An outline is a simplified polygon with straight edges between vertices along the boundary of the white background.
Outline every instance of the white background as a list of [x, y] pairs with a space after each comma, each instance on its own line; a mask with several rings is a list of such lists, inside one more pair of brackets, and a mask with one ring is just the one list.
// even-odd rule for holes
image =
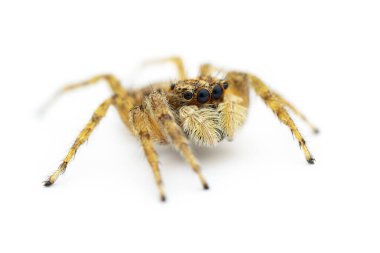
[[[376, 252], [380, 252], [379, 164], [379, 123], [380, 9], [376, 1], [235, 1], [201, 1], [60, 1], [0, 1], [0, 103], [1, 107], [0, 142], [0, 252]], [[214, 149], [195, 149], [211, 189], [202, 191], [196, 175], [172, 148], [158, 148], [168, 200], [165, 204], [160, 203], [151, 171], [137, 141], [128, 133], [113, 108], [77, 155], [57, 184], [48, 189], [42, 187], [41, 181], [55, 169], [98, 104], [111, 94], [104, 83], [63, 96], [42, 118], [37, 116], [38, 108], [62, 85], [101, 73], [115, 73], [127, 87], [139, 87], [150, 81], [175, 78], [174, 67], [167, 65], [136, 71], [143, 60], [180, 54], [185, 59], [190, 76], [196, 75], [199, 63], [210, 62], [222, 67], [255, 73], [299, 107], [321, 128], [321, 134], [315, 137], [303, 123], [296, 119], [316, 159], [315, 166], [308, 165], [291, 134], [253, 93], [248, 122], [231, 143], [224, 142]]]

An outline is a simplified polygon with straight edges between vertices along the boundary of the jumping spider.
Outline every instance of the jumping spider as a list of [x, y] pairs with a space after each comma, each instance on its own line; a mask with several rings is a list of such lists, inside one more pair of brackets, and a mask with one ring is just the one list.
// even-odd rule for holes
[[[209, 188], [198, 163], [189, 145], [189, 140], [200, 146], [213, 147], [225, 138], [231, 142], [237, 129], [241, 127], [246, 119], [249, 102], [249, 87], [253, 88], [256, 93], [277, 116], [281, 122], [288, 126], [301, 147], [308, 163], [313, 164], [314, 160], [307, 147], [305, 141], [288, 113], [287, 108], [307, 123], [316, 134], [318, 130], [297, 109], [281, 96], [272, 90], [257, 77], [248, 73], [226, 71], [207, 64], [201, 65], [199, 77], [189, 80], [186, 75], [182, 59], [177, 57], [172, 57], [153, 62], [171, 62], [175, 64], [178, 70], [179, 80], [174, 82], [166, 82], [154, 84], [137, 90], [125, 90], [113, 75], [99, 75], [83, 82], [67, 86], [62, 89], [60, 94], [70, 90], [97, 83], [102, 80], [107, 82], [114, 94], [100, 104], [83, 130], [82, 130], [58, 169], [44, 182], [44, 186], [51, 186], [66, 169], [79, 147], [85, 142], [106, 113], [111, 105], [116, 108], [123, 122], [140, 141], [148, 161], [152, 169], [162, 202], [166, 200], [158, 164], [158, 156], [154, 147], [155, 143], [174, 146], [198, 176], [204, 189]], [[216, 72], [225, 75], [223, 79], [214, 78]]]

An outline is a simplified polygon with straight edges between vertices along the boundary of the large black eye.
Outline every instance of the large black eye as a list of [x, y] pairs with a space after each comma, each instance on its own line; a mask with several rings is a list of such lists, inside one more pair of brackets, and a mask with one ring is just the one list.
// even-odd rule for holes
[[198, 102], [202, 103], [206, 103], [210, 98], [210, 94], [208, 90], [204, 89], [200, 89], [198, 92], [197, 97]]
[[216, 85], [213, 90], [212, 93], [212, 95], [213, 99], [217, 100], [218, 99], [222, 96], [223, 90], [221, 86], [220, 85]]
[[187, 91], [183, 94], [185, 95], [183, 95], [186, 100], [191, 100], [193, 96], [193, 93], [189, 91]]

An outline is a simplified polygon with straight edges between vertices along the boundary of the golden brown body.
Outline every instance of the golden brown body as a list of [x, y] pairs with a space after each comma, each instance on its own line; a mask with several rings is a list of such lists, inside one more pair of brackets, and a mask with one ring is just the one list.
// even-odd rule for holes
[[[51, 186], [63, 172], [64, 173], [68, 164], [73, 158], [78, 148], [87, 140], [94, 129], [105, 115], [111, 105], [115, 107], [124, 123], [139, 140], [154, 174], [159, 191], [161, 200], [166, 200], [158, 163], [158, 156], [154, 147], [155, 143], [173, 145], [191, 167], [198, 176], [204, 189], [208, 189], [208, 185], [201, 172], [200, 167], [189, 145], [189, 140], [201, 146], [213, 146], [225, 138], [231, 141], [235, 133], [245, 121], [249, 104], [249, 88], [252, 87], [256, 93], [277, 116], [281, 122], [288, 126], [298, 142], [304, 153], [306, 159], [310, 164], [314, 163], [314, 159], [311, 155], [302, 136], [288, 113], [287, 109], [291, 110], [309, 124], [313, 130], [317, 131], [298, 110], [283, 98], [269, 88], [258, 78], [251, 74], [239, 72], [227, 72], [207, 64], [201, 65], [199, 77], [192, 79], [187, 78], [182, 60], [178, 56], [154, 62], [170, 61], [176, 64], [179, 74], [179, 81], [155, 84], [136, 90], [124, 90], [117, 78], [111, 75], [99, 75], [84, 82], [64, 87], [61, 93], [87, 85], [94, 84], [101, 80], [107, 81], [113, 93], [111, 97], [107, 99], [97, 108], [89, 122], [79, 135], [64, 160], [56, 171], [45, 182], [45, 186]], [[219, 79], [212, 77], [215, 71], [225, 74], [225, 78]]]

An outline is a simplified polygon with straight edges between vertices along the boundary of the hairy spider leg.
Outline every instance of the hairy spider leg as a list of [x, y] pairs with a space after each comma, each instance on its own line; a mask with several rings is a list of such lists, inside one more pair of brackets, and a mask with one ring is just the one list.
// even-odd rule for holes
[[149, 60], [143, 63], [143, 66], [154, 64], [168, 63], [172, 63], [176, 66], [180, 80], [184, 80], [188, 78], [187, 77], [183, 61], [181, 57], [174, 56], [172, 57], [157, 59]]
[[305, 115], [298, 110], [297, 108], [284, 98], [276, 92], [275, 93], [272, 89], [272, 94], [277, 97], [278, 100], [286, 107], [290, 110], [297, 116], [302, 120], [312, 129], [313, 133], [317, 134], [319, 133], [319, 129], [307, 119]]
[[215, 70], [215, 66], [214, 68], [211, 64], [209, 64], [205, 63], [207, 64], [202, 64], [199, 69], [199, 75], [202, 76], [211, 76], [213, 71]]
[[[282, 96], [276, 92], [271, 89], [271, 91], [272, 95], [277, 97], [277, 99], [282, 105], [286, 107], [307, 124], [315, 134], [319, 133], [319, 129], [307, 119], [307, 117], [302, 113], [292, 104]], [[200, 67], [200, 74], [201, 76], [205, 76], [212, 75], [213, 72], [226, 73], [228, 72], [226, 71], [221, 68], [215, 67], [210, 64], [202, 64]], [[241, 96], [246, 97], [243, 93], [240, 93]]]
[[159, 164], [158, 156], [154, 148], [154, 145], [151, 136], [149, 126], [150, 126], [148, 118], [149, 117], [146, 113], [141, 106], [138, 106], [133, 108], [130, 112], [130, 122], [131, 122], [134, 135], [138, 138], [143, 148], [146, 157], [152, 169], [159, 192], [161, 201], [166, 201], [166, 196], [164, 191], [163, 184], [158, 164]]
[[[154, 150], [152, 141], [149, 133], [147, 130], [147, 124], [143, 122], [141, 117], [146, 115], [138, 115], [136, 110], [131, 109], [133, 106], [133, 100], [125, 94], [123, 97], [119, 96], [115, 94], [115, 95], [103, 102], [95, 111], [91, 119], [76, 139], [64, 160], [59, 167], [44, 183], [45, 186], [50, 186], [55, 183], [59, 176], [64, 173], [68, 165], [81, 145], [88, 140], [89, 137], [95, 128], [106, 114], [107, 110], [109, 109], [110, 105], [114, 105], [118, 111], [121, 118], [128, 128], [133, 129], [133, 128], [138, 129], [138, 136], [142, 145], [148, 161], [152, 168], [159, 191], [161, 200], [165, 201], [166, 197], [163, 189], [162, 182], [158, 166], [158, 157]], [[131, 114], [135, 117], [130, 118]], [[144, 122], [147, 119], [143, 118]]]
[[267, 85], [261, 80], [257, 77], [251, 74], [232, 72], [232, 75], [247, 75], [250, 83], [253, 89], [255, 90], [256, 94], [260, 96], [268, 107], [276, 114], [280, 121], [289, 127], [292, 133], [295, 137], [304, 153], [306, 159], [309, 164], [314, 164], [315, 159], [313, 157], [307, 147], [306, 142], [292, 119], [286, 109], [285, 105]]
[[107, 82], [113, 93], [121, 96], [126, 93], [125, 92], [124, 88], [121, 86], [120, 81], [114, 76], [109, 74], [106, 74], [102, 75], [97, 75], [89, 79], [82, 82], [76, 83], [69, 85], [63, 87], [62, 92], [65, 92], [79, 88], [84, 86], [93, 85], [103, 80]]
[[50, 186], [55, 183], [59, 176], [64, 173], [70, 161], [72, 160], [80, 146], [85, 142], [86, 142], [93, 131], [99, 123], [105, 116], [111, 104], [113, 104], [113, 98], [109, 98], [102, 103], [95, 111], [92, 116], [90, 120], [85, 127], [80, 133], [66, 156], [63, 161], [55, 172], [49, 176], [47, 180], [44, 183], [45, 186]]
[[212, 65], [208, 63], [204, 63], [206, 64], [202, 64], [199, 68], [199, 76], [213, 76], [220, 73], [227, 74], [225, 73], [229, 72], [223, 69]]
[[286, 106], [310, 126], [314, 133], [318, 133], [318, 129], [314, 125], [310, 123], [302, 113], [286, 100], [273, 91], [259, 78], [251, 74], [236, 72], [227, 72], [220, 68], [215, 67], [209, 64], [203, 64], [200, 68], [200, 75], [210, 75], [216, 71], [226, 73], [226, 78], [228, 83], [231, 84], [227, 93], [234, 93], [242, 98], [242, 105], [248, 105], [249, 101], [248, 97], [244, 93], [248, 94], [247, 90], [242, 87], [248, 86], [248, 83], [263, 100], [268, 107], [275, 113], [281, 122], [288, 126], [295, 137], [304, 153], [306, 159], [308, 163], [313, 164], [315, 160], [308, 149], [305, 141], [294, 122], [285, 108]]
[[67, 92], [70, 91], [80, 88], [96, 84], [101, 81], [106, 81], [108, 85], [111, 89], [113, 93], [118, 95], [121, 96], [125, 95], [126, 91], [124, 89], [121, 85], [119, 80], [114, 76], [109, 74], [104, 74], [102, 75], [97, 75], [91, 78], [84, 81], [67, 85], [66, 85], [57, 92], [54, 96], [49, 99], [47, 103], [43, 106], [41, 111], [42, 113], [46, 111], [58, 98]]
[[198, 176], [201, 182], [204, 189], [208, 189], [209, 187], [203, 175], [194, 155], [191, 150], [187, 139], [180, 126], [176, 123], [175, 118], [171, 110], [165, 95], [158, 91], [153, 91], [144, 101], [144, 108], [152, 119], [156, 120], [165, 131], [169, 137], [172, 143], [185, 160], [189, 163], [193, 170]]

